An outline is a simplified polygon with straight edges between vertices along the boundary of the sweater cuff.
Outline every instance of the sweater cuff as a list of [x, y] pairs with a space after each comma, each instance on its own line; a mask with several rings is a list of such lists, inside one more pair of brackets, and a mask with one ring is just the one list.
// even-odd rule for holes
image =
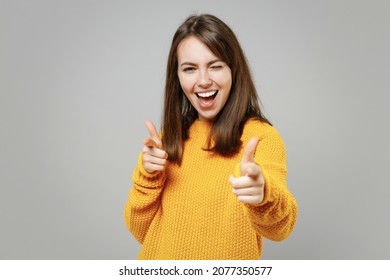
[[251, 205], [254, 206], [262, 206], [274, 200], [275, 191], [276, 191], [272, 186], [271, 179], [268, 173], [261, 165], [257, 164], [258, 165], [260, 166], [264, 180], [264, 194], [263, 199], [261, 203], [256, 205]]

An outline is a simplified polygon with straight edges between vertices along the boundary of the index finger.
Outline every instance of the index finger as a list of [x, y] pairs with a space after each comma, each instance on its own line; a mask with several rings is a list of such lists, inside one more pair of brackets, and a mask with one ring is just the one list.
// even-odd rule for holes
[[250, 139], [245, 147], [243, 154], [242, 161], [243, 164], [249, 163], [253, 163], [254, 161], [254, 155], [259, 139], [255, 137], [254, 137]]
[[157, 132], [157, 130], [155, 126], [152, 121], [148, 120], [147, 122], [146, 120], [146, 125], [150, 135], [153, 138], [159, 138], [159, 136]]
[[149, 140], [147, 146], [154, 147], [161, 149], [163, 148], [162, 142], [160, 138], [156, 128], [154, 124], [149, 120], [145, 122], [148, 130], [151, 137], [151, 139], [154, 143], [153, 145]]

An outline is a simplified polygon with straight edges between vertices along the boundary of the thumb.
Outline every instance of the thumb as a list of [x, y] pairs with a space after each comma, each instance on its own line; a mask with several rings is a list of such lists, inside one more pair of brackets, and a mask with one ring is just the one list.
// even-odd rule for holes
[[147, 128], [150, 135], [150, 138], [145, 139], [144, 143], [145, 143], [146, 146], [151, 147], [155, 147], [161, 149], [162, 149], [162, 142], [160, 138], [156, 128], [152, 121], [149, 120], [145, 122]]
[[254, 155], [259, 139], [255, 137], [254, 137], [250, 139], [245, 147], [243, 154], [242, 160], [241, 161], [241, 165], [242, 165], [250, 163], [254, 163]]
[[254, 155], [259, 139], [254, 137], [250, 139], [245, 147], [243, 154], [242, 160], [241, 161], [240, 170], [241, 176], [247, 176], [254, 177], [258, 176], [260, 170], [256, 164], [254, 162]]

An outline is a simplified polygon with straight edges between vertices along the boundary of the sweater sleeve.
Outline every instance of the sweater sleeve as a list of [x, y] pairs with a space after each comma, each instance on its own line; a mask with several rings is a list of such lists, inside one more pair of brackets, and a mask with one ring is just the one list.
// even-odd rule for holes
[[244, 204], [245, 209], [253, 227], [258, 234], [274, 241], [281, 241], [287, 238], [293, 230], [296, 222], [298, 209], [296, 201], [294, 197], [289, 191], [286, 184], [287, 169], [286, 168], [286, 157], [284, 144], [277, 130], [271, 127], [268, 132], [260, 137], [256, 150], [254, 159], [256, 164], [260, 166], [265, 180], [264, 194], [264, 198], [261, 204], [257, 205]]
[[124, 214], [125, 222], [128, 229], [138, 241], [142, 244], [150, 225], [152, 222], [154, 217], [160, 206], [160, 196], [165, 180], [165, 171], [153, 173], [149, 173], [143, 168], [142, 161], [142, 152], [138, 159], [138, 164], [132, 175], [132, 179], [133, 185], [129, 192], [129, 196], [125, 205]]

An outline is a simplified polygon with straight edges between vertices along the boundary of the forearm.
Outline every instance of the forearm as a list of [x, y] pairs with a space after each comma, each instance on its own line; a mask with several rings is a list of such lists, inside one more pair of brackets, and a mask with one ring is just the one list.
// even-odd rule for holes
[[130, 191], [128, 199], [125, 206], [124, 212], [125, 222], [128, 229], [141, 244], [153, 219], [160, 206], [160, 195], [162, 191], [165, 180], [165, 172], [161, 171], [154, 174], [148, 174], [143, 168], [139, 163], [132, 176], [133, 186]]

